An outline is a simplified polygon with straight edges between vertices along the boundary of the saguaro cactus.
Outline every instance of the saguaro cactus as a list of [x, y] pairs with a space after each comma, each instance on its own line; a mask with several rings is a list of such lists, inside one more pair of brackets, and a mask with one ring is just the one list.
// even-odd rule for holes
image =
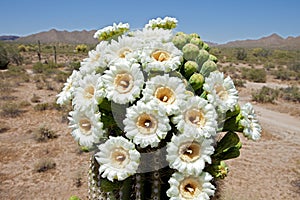
[[227, 177], [227, 167], [224, 160], [239, 157], [241, 145], [237, 132], [243, 132], [246, 137], [255, 140], [259, 139], [261, 129], [250, 103], [240, 107], [238, 103], [238, 93], [231, 78], [218, 71], [215, 56], [211, 56], [208, 45], [200, 40], [199, 34], [172, 33], [172, 29], [176, 27], [177, 19], [168, 17], [150, 20], [143, 30], [129, 31], [129, 25], [120, 23], [107, 27], [96, 32], [95, 36], [100, 41], [95, 50], [89, 51], [89, 57], [83, 60], [79, 71], [74, 70], [57, 99], [58, 104], [72, 103], [73, 109], [69, 114], [71, 133], [84, 151], [94, 151], [89, 171], [89, 199], [136, 199], [140, 200], [191, 199], [199, 199], [208, 200], [216, 193], [216, 180]]

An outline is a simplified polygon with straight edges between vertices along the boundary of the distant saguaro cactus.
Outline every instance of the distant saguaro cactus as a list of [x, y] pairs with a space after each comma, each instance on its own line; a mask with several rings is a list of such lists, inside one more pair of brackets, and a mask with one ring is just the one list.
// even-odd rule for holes
[[40, 40], [38, 40], [38, 51], [37, 51], [39, 62], [41, 62], [41, 49]]
[[53, 45], [53, 50], [54, 58], [55, 66], [57, 63], [57, 56], [56, 47], [57, 46]]

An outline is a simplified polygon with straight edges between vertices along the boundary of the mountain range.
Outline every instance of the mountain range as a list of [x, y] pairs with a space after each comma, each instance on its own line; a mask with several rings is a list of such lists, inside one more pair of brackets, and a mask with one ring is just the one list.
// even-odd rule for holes
[[[59, 43], [92, 44], [97, 44], [98, 40], [92, 37], [97, 30], [91, 30], [89, 31], [85, 30], [68, 32], [70, 31], [60, 31], [55, 29], [51, 29], [51, 30], [38, 33], [22, 37], [14, 36], [0, 36], [0, 40], [13, 41], [20, 43], [36, 43], [38, 40], [42, 43], [54, 43], [61, 42]], [[253, 48], [257, 47], [266, 48], [294, 49], [300, 50], [300, 36], [295, 37], [289, 36], [291, 37], [284, 38], [275, 33], [258, 39], [253, 39], [239, 40], [233, 41], [223, 44], [218, 44], [210, 42], [206, 42], [211, 46], [224, 47], [232, 47]]]

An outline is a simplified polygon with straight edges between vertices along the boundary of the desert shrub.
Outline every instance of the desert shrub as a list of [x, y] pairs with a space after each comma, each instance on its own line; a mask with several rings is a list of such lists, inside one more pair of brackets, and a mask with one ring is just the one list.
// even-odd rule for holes
[[265, 69], [255, 69], [251, 68], [251, 69], [246, 68], [242, 68], [242, 78], [244, 78], [250, 81], [262, 83], [265, 83], [266, 81], [266, 74], [267, 76]]
[[291, 79], [294, 74], [293, 72], [287, 69], [285, 69], [282, 67], [278, 68], [280, 69], [271, 72], [271, 75], [274, 75], [275, 79], [284, 80], [291, 80]]
[[1, 112], [0, 114], [5, 117], [9, 117], [14, 118], [20, 116], [20, 115], [22, 112], [22, 110], [21, 110], [19, 105], [18, 104], [9, 102], [10, 103], [6, 103], [1, 106]]
[[285, 100], [295, 102], [300, 102], [300, 91], [298, 87], [294, 85], [290, 86], [286, 88], [281, 88], [280, 91], [280, 96]]
[[55, 90], [55, 86], [50, 82], [46, 82], [45, 85], [47, 90], [51, 90], [51, 91]]
[[53, 169], [56, 167], [56, 163], [51, 159], [47, 158], [44, 158], [40, 160], [35, 164], [34, 169], [34, 171], [38, 172], [41, 173], [39, 172], [44, 172], [48, 170]]
[[237, 54], [236, 52], [236, 57], [238, 60], [242, 60], [246, 59], [247, 55], [247, 54], [246, 50], [242, 48], [243, 49], [238, 49]]
[[288, 69], [295, 72], [300, 72], [300, 63], [295, 63], [288, 65]]
[[57, 82], [61, 83], [65, 83], [67, 79], [70, 75], [69, 73], [64, 72], [60, 71], [60, 73], [59, 71], [53, 79]]
[[257, 91], [252, 93], [252, 100], [262, 103], [275, 103], [275, 101], [278, 97], [279, 95], [279, 91], [275, 89], [270, 88], [265, 86], [262, 87], [262, 88]]
[[28, 47], [26, 47], [26, 46], [22, 44], [23, 45], [19, 45], [17, 48], [19, 52], [27, 52], [28, 51]]
[[72, 71], [75, 70], [79, 70], [79, 69], [81, 65], [79, 61], [74, 61], [69, 64], [69, 65]]
[[44, 74], [48, 75], [57, 73], [57, 71], [60, 71], [56, 69], [56, 64], [54, 62], [50, 61], [49, 62], [44, 64], [40, 62], [38, 62], [34, 64], [32, 69], [34, 73]]
[[270, 70], [275, 68], [275, 65], [273, 63], [267, 62], [269, 63], [264, 64], [264, 68], [269, 71]]
[[262, 57], [267, 58], [271, 53], [271, 51], [266, 49], [260, 48], [255, 48], [251, 50], [253, 51], [252, 52], [253, 56], [258, 57]]
[[48, 109], [50, 109], [50, 105], [47, 103], [38, 103], [40, 104], [36, 104], [34, 107], [34, 110], [37, 111], [44, 111]]
[[44, 126], [41, 126], [41, 127], [37, 129], [34, 133], [34, 139], [39, 142], [44, 142], [49, 140], [50, 139], [54, 139], [58, 137], [56, 133], [52, 130], [51, 130], [48, 128]]
[[245, 80], [241, 79], [235, 79], [233, 80], [236, 87], [245, 87], [245, 86], [244, 83], [245, 85]]
[[40, 97], [35, 94], [33, 94], [33, 97], [29, 100], [33, 103], [39, 103], [40, 101]]
[[87, 52], [88, 48], [87, 45], [83, 44], [79, 44], [81, 45], [77, 45], [75, 48], [75, 52], [79, 53], [81, 52], [85, 53], [83, 52]]

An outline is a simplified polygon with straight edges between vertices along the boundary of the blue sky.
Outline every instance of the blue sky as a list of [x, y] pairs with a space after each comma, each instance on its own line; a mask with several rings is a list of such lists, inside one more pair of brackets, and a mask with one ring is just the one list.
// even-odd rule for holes
[[206, 0], [152, 0], [148, 1], [138, 0], [73, 0], [52, 0], [48, 1], [38, 0], [1, 0], [0, 5], [0, 35], [13, 35], [24, 36], [52, 29], [72, 31], [77, 30], [86, 30], [99, 29], [116, 22], [126, 22], [130, 24], [131, 28], [141, 28], [152, 18], [169, 16], [174, 17], [179, 21], [176, 31], [183, 31], [187, 33], [198, 33], [203, 40], [219, 43], [223, 43], [234, 40], [249, 39], [255, 39], [275, 33], [283, 37], [294, 36], [300, 36], [300, 0], [294, 0], [216, 0], [212, 1]]

